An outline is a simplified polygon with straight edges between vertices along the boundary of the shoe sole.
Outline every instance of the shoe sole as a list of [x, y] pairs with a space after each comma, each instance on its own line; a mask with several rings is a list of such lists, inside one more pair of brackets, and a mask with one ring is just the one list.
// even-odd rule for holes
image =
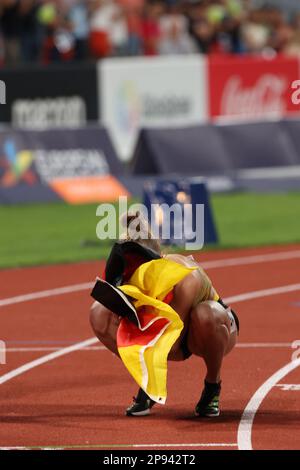
[[217, 412], [219, 413], [215, 413], [209, 414], [211, 413], [200, 414], [195, 411], [195, 413], [194, 413], [196, 417], [205, 417], [212, 418], [219, 417], [220, 415], [220, 411]]
[[131, 412], [127, 413], [126, 411], [126, 416], [133, 417], [147, 416], [150, 415], [150, 409], [146, 409], [148, 410], [142, 410], [144, 411], [129, 413]]

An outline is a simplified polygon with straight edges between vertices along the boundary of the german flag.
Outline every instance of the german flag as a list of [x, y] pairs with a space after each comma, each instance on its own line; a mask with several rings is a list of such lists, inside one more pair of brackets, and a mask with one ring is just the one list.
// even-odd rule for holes
[[127, 296], [133, 298], [133, 304], [136, 309], [138, 318], [138, 327], [126, 318], [122, 319], [118, 330], [117, 339], [118, 350], [124, 364], [137, 383], [147, 394], [153, 400], [161, 404], [165, 403], [167, 395], [167, 360], [169, 352], [183, 329], [183, 324], [177, 312], [168, 304], [173, 287], [196, 268], [189, 268], [170, 260], [162, 258], [141, 264], [135, 271], [127, 284], [119, 287]]

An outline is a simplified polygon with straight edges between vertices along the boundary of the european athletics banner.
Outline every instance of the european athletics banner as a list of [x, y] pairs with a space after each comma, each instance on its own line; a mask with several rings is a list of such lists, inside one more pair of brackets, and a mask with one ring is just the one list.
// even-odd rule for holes
[[0, 203], [7, 203], [42, 202], [62, 200], [72, 204], [93, 202], [114, 201], [121, 195], [128, 195], [127, 191], [117, 178], [123, 174], [123, 168], [116, 155], [107, 133], [103, 128], [92, 126], [80, 129], [66, 129], [38, 131], [4, 130], [0, 132]]

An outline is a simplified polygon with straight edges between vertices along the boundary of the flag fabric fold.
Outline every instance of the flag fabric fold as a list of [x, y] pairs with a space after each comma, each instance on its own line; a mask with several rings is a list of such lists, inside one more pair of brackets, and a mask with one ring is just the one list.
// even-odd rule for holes
[[167, 298], [174, 286], [182, 280], [196, 268], [192, 267], [186, 267], [171, 260], [162, 258], [141, 264], [132, 275], [127, 284], [118, 286], [124, 293], [133, 299], [133, 304], [137, 310], [138, 326], [135, 325], [126, 318], [121, 320], [117, 335], [117, 345], [120, 356], [124, 364], [137, 383], [147, 394], [153, 400], [161, 404], [165, 403], [167, 395], [167, 361], [168, 355], [173, 345], [180, 335], [183, 328], [183, 323], [176, 311], [168, 304]]

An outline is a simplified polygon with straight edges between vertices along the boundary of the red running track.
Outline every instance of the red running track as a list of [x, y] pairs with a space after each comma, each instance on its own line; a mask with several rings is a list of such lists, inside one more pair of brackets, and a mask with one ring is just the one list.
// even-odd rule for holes
[[[125, 418], [124, 411], [137, 387], [119, 360], [93, 340], [85, 347], [56, 358], [57, 351], [69, 352], [65, 348], [93, 337], [88, 320], [88, 312], [91, 301], [87, 286], [103, 268], [99, 262], [0, 271], [0, 338], [7, 343], [6, 365], [0, 365], [0, 448], [27, 448], [38, 447], [91, 449], [133, 448], [158, 449], [242, 449], [251, 446], [255, 449], [298, 449], [300, 441], [300, 359], [296, 349], [292, 349], [291, 344], [300, 337], [300, 245], [289, 246], [207, 253], [197, 255], [224, 299], [242, 295], [233, 305], [239, 314], [241, 322], [239, 345], [224, 361], [221, 417], [212, 420], [195, 418], [192, 413], [202, 388], [204, 369], [201, 359], [193, 357], [184, 363], [169, 363], [168, 398], [166, 406], [156, 406], [151, 416], [140, 419]], [[276, 383], [270, 382], [270, 377], [288, 364], [286, 374]], [[74, 292], [64, 293], [52, 289], [75, 285]], [[31, 362], [45, 356], [40, 365]], [[15, 298], [32, 293], [30, 298]], [[243, 294], [255, 292], [254, 298]], [[37, 293], [46, 291], [42, 299]], [[294, 351], [296, 361], [290, 362]], [[28, 363], [27, 371], [21, 367]]]

